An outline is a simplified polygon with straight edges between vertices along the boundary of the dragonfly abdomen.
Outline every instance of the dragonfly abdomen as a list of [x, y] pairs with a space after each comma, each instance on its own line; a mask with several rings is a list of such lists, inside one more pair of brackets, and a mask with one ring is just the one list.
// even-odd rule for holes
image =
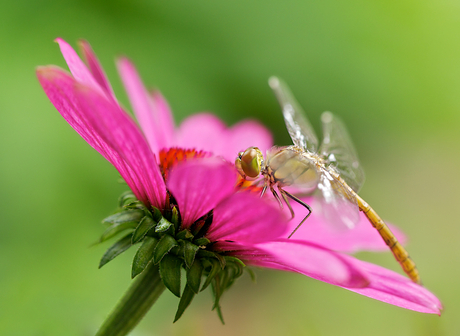
[[409, 254], [401, 244], [399, 243], [397, 239], [388, 227], [373, 209], [360, 197], [357, 194], [356, 196], [360, 210], [364, 213], [373, 226], [379, 233], [382, 238], [386, 244], [392, 252], [395, 258], [399, 263], [405, 272], [413, 282], [421, 284], [421, 281], [419, 273], [413, 260], [410, 258]]

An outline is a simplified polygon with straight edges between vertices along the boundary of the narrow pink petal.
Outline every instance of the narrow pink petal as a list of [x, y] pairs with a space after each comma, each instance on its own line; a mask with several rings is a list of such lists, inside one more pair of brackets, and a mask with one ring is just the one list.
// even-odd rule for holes
[[154, 157], [140, 131], [129, 116], [117, 105], [110, 101], [92, 88], [77, 82], [63, 70], [55, 67], [42, 67], [37, 70], [38, 77], [47, 95], [58, 110], [75, 130], [91, 145], [103, 155], [117, 168], [138, 197], [144, 202], [162, 208], [164, 204], [166, 192], [164, 183]]
[[92, 122], [98, 130], [112, 145], [130, 165], [142, 182], [145, 187], [150, 204], [161, 209], [163, 208], [166, 196], [166, 190], [164, 181], [160, 171], [155, 157], [142, 133], [132, 119], [122, 110], [120, 106], [82, 85], [75, 86], [75, 92], [80, 99], [80, 105], [83, 112], [90, 116]]
[[160, 113], [154, 101], [145, 88], [139, 75], [133, 64], [127, 58], [122, 58], [117, 61], [118, 70], [134, 111], [136, 117], [149, 144], [151, 149], [154, 153], [158, 154], [159, 150], [171, 146], [168, 142], [172, 135], [170, 134], [171, 130], [163, 127]]
[[228, 131], [224, 123], [217, 117], [209, 113], [200, 113], [191, 116], [185, 119], [180, 126], [178, 133], [177, 146], [189, 149], [204, 150], [212, 153], [217, 156], [222, 154], [221, 149], [228, 140]]
[[147, 196], [143, 186], [132, 169], [113, 147], [106, 142], [94, 128], [88, 119], [79, 109], [77, 99], [72, 91], [75, 84], [75, 79], [62, 69], [51, 66], [49, 67], [41, 67], [37, 69], [37, 75], [40, 82], [50, 100], [64, 118], [85, 140], [90, 145], [113, 164], [130, 187], [138, 199], [147, 204]]
[[281, 239], [277, 241], [253, 246], [244, 246], [229, 242], [223, 242], [215, 245], [221, 250], [234, 251], [229, 254], [237, 256], [250, 265], [297, 272], [319, 280], [339, 286], [362, 295], [400, 307], [424, 313], [441, 314], [442, 304], [435, 295], [422, 286], [414, 283], [409, 279], [399, 274], [379, 266], [358, 260], [352, 257], [328, 250], [318, 245], [303, 241]]
[[175, 126], [172, 112], [168, 103], [160, 91], [156, 90], [151, 95], [154, 104], [156, 108], [156, 112], [155, 112], [158, 116], [158, 121], [161, 126], [162, 134], [165, 145], [165, 147], [172, 147], [174, 143], [175, 139]]
[[[348, 253], [354, 253], [360, 251], [390, 251], [386, 245], [383, 240], [362, 212], [359, 213], [359, 220], [353, 229], [334, 229], [329, 223], [325, 223], [323, 218], [318, 212], [320, 211], [316, 205], [313, 197], [303, 198], [301, 199], [312, 207], [312, 213], [299, 229], [295, 232], [292, 238], [299, 240], [308, 240], [333, 250]], [[302, 206], [294, 201], [290, 201], [296, 215], [290, 222], [290, 232], [288, 229], [288, 234], [290, 234], [307, 213], [307, 210]], [[407, 241], [406, 237], [399, 229], [392, 225], [388, 225], [402, 245]]]
[[250, 120], [243, 121], [229, 128], [217, 117], [208, 113], [201, 113], [192, 116], [184, 120], [179, 129], [178, 136], [177, 145], [183, 147], [212, 152], [214, 155], [222, 157], [233, 163], [239, 152], [251, 146], [257, 146], [264, 152], [272, 146], [273, 140], [271, 134], [266, 128], [256, 121]]
[[88, 65], [90, 70], [93, 77], [100, 86], [107, 92], [108, 96], [112, 97], [116, 102], [116, 99], [113, 90], [101, 65], [93, 50], [88, 42], [84, 40], [80, 40], [78, 44], [83, 55]]
[[60, 38], [54, 40], [58, 43], [62, 54], [72, 74], [77, 81], [88, 86], [102, 94], [106, 95], [103, 90], [86, 66], [75, 51], [67, 42]]
[[233, 167], [218, 158], [201, 159], [191, 160], [179, 165], [172, 170], [167, 181], [168, 189], [177, 201], [182, 218], [184, 228], [189, 227], [193, 222], [207, 213], [224, 199], [234, 192], [236, 180], [236, 173]]
[[243, 151], [249, 147], [254, 146], [259, 148], [264, 153], [273, 146], [273, 138], [271, 133], [265, 126], [254, 120], [245, 120], [236, 124], [229, 129], [229, 136], [230, 138], [223, 150], [224, 156], [228, 161], [234, 161], [239, 152]]
[[257, 254], [253, 252], [245, 253], [236, 253], [249, 263], [258, 266], [284, 270], [288, 270], [303, 274], [312, 278], [336, 285], [354, 288], [359, 288], [367, 286], [369, 282], [365, 272], [351, 260], [345, 256], [341, 254], [310, 242], [291, 239], [280, 239], [276, 241], [259, 244], [256, 247], [262, 251]]
[[252, 193], [246, 192], [239, 192], [222, 201], [214, 208], [213, 217], [213, 221], [206, 236], [211, 241], [215, 241], [228, 240], [237, 242], [242, 244], [247, 243], [251, 244], [264, 242], [278, 238], [286, 231], [286, 227], [287, 221], [277, 205], [267, 201]]
[[365, 262], [356, 260], [369, 276], [370, 280], [369, 286], [365, 288], [350, 288], [343, 286], [347, 289], [363, 295], [369, 297], [400, 307], [424, 313], [436, 314], [440, 315], [443, 308], [441, 303], [435, 295], [422, 286], [414, 283], [409, 279], [399, 274], [379, 266]]

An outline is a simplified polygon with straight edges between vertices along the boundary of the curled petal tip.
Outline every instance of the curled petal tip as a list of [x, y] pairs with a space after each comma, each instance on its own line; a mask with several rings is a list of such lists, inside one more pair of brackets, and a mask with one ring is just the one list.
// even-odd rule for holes
[[51, 65], [47, 65], [49, 66], [40, 66], [36, 67], [36, 74], [39, 78], [44, 79], [51, 80], [56, 78], [63, 74], [67, 74], [67, 72], [59, 67]]
[[63, 38], [59, 37], [58, 37], [54, 39], [54, 42], [59, 44], [61, 47], [64, 43], [64, 45], [68, 45], [70, 46]]
[[437, 298], [436, 297], [437, 302], [433, 304], [432, 310], [436, 315], [441, 316], [442, 313], [444, 309], [443, 305], [441, 301], [437, 300]]
[[83, 39], [79, 39], [77, 42], [77, 44], [81, 51], [85, 52], [86, 51], [91, 50], [91, 48], [90, 43]]
[[49, 70], [50, 67], [48, 66], [37, 66], [35, 70], [37, 75], [41, 75], [46, 74]]
[[271, 76], [268, 81], [269, 85], [272, 89], [274, 89], [279, 87], [279, 81], [278, 77], [275, 76]]
[[80, 45], [89, 45], [89, 42], [87, 40], [83, 39], [78, 39], [77, 43]]
[[125, 77], [127, 74], [131, 74], [135, 72], [137, 73], [134, 65], [130, 59], [126, 56], [122, 55], [116, 58], [116, 64], [119, 72], [122, 76], [122, 78], [124, 73]]
[[127, 56], [121, 55], [116, 58], [116, 62], [118, 66], [126, 65], [130, 66], [134, 66], [133, 65], [131, 61]]

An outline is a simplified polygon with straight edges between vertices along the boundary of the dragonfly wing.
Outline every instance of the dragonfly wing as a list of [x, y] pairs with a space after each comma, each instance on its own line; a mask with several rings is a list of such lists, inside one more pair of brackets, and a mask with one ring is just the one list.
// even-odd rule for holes
[[325, 168], [322, 168], [317, 188], [322, 194], [320, 198], [321, 212], [327, 223], [331, 225], [335, 229], [353, 229], [359, 220], [359, 209], [355, 195], [338, 179]]
[[355, 150], [350, 137], [343, 123], [335, 116], [330, 112], [324, 112], [321, 117], [323, 128], [323, 141], [319, 149], [319, 153], [326, 161], [328, 165], [333, 167], [352, 189], [357, 193], [363, 184], [365, 178], [364, 173], [360, 164]]
[[292, 140], [295, 145], [305, 150], [316, 153], [318, 146], [318, 141], [313, 128], [306, 117], [305, 113], [297, 101], [292, 94], [288, 86], [281, 80], [276, 77], [271, 77], [269, 80], [269, 84], [274, 92], [282, 110], [287, 129]]

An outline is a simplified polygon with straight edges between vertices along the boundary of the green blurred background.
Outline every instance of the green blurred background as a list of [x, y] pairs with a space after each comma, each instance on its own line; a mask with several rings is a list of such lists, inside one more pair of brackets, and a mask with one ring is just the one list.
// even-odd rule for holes
[[[210, 293], [198, 296], [179, 322], [171, 324], [178, 301], [171, 293], [165, 293], [132, 335], [460, 335], [459, 247], [460, 231], [458, 216], [460, 151], [460, 6], [456, 0], [416, 1], [249, 1], [109, 1], [79, 0], [45, 1], [17, 0], [0, 4], [0, 214], [0, 335], [92, 335], [130, 283], [131, 250], [99, 271], [98, 260], [108, 245], [89, 247], [104, 230], [99, 221], [115, 209], [117, 197], [126, 187], [118, 183], [118, 173], [71, 129], [48, 101], [37, 81], [33, 69], [38, 65], [54, 64], [66, 66], [53, 39], [60, 36], [75, 46], [77, 38], [86, 38], [98, 54], [122, 103], [129, 106], [113, 63], [115, 55], [127, 55], [136, 63], [147, 85], [159, 87], [172, 105], [177, 123], [197, 111], [213, 111], [230, 125], [246, 117], [258, 118], [273, 131], [277, 144], [290, 144], [277, 104], [267, 85], [267, 78], [274, 74], [286, 79], [318, 129], [320, 112], [328, 109], [338, 114], [347, 123], [368, 177], [361, 194], [386, 219], [399, 225], [410, 237], [408, 248], [417, 263], [426, 286], [440, 297], [446, 307], [442, 317], [421, 314], [401, 309], [295, 274], [259, 270], [256, 286], [245, 276], [224, 297], [222, 304], [227, 325], [223, 326], [212, 311]], [[361, 257], [399, 271], [390, 253], [375, 254], [361, 253]]]

